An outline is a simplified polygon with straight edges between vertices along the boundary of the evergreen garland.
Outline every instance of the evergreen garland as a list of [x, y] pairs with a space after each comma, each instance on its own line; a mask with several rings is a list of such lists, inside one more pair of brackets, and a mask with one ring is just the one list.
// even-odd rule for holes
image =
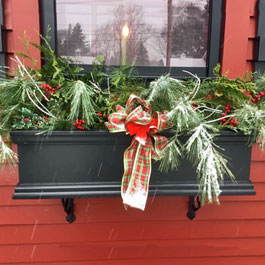
[[[114, 111], [116, 105], [124, 106], [131, 94], [139, 95], [149, 103], [153, 111], [167, 111], [166, 117], [171, 126], [171, 130], [166, 154], [160, 164], [160, 170], [166, 172], [171, 169], [177, 170], [181, 157], [186, 157], [196, 168], [197, 176], [202, 197], [202, 202], [217, 202], [221, 191], [220, 187], [226, 175], [234, 181], [234, 177], [228, 166], [228, 162], [214, 141], [216, 136], [221, 129], [230, 129], [242, 132], [250, 137], [250, 144], [257, 143], [264, 149], [265, 143], [265, 104], [262, 99], [264, 95], [265, 83], [265, 75], [256, 78], [254, 83], [250, 74], [231, 80], [224, 75], [220, 75], [220, 66], [216, 67], [215, 72], [216, 78], [201, 80], [191, 73], [192, 78], [185, 80], [174, 79], [168, 75], [162, 76], [150, 83], [146, 90], [146, 81], [138, 77], [131, 67], [125, 66], [108, 69], [105, 73], [102, 64], [104, 58], [98, 58], [91, 72], [79, 75], [83, 69], [78, 66], [70, 68], [70, 62], [65, 58], [57, 57], [49, 45], [48, 39], [42, 37], [45, 45], [38, 45], [34, 43], [28, 44], [24, 36], [25, 54], [20, 53], [21, 57], [30, 59], [33, 63], [37, 62], [30, 57], [28, 46], [30, 44], [42, 51], [48, 64], [40, 69], [30, 69], [25, 67], [18, 57], [14, 59], [18, 66], [18, 70], [15, 74], [15, 78], [0, 79], [0, 163], [7, 161], [13, 164], [17, 159], [16, 154], [11, 150], [9, 141], [2, 140], [9, 139], [9, 130], [14, 129], [36, 129], [40, 130], [65, 129], [103, 129], [108, 115]], [[183, 135], [186, 140], [182, 143]]]

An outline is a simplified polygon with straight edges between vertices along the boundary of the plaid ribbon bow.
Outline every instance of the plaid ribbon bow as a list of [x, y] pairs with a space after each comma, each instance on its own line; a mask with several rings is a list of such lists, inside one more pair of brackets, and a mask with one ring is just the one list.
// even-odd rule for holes
[[[158, 160], [162, 159], [165, 155], [167, 144], [167, 138], [156, 134], [170, 127], [164, 112], [160, 113], [155, 111], [151, 116], [151, 106], [145, 101], [135, 95], [131, 95], [127, 102], [125, 109], [117, 104], [116, 108], [116, 112], [109, 115], [106, 125], [110, 132], [110, 133], [123, 132], [129, 133], [131, 136], [135, 135], [132, 140], [131, 145], [124, 151], [124, 171], [121, 188], [121, 195], [123, 199], [123, 203], [130, 206], [144, 210], [148, 194], [149, 181], [151, 173], [151, 158]], [[153, 145], [151, 137], [155, 140]]]

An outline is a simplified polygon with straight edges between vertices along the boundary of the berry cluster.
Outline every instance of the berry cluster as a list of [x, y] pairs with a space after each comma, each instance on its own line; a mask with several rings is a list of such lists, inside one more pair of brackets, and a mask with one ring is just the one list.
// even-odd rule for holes
[[232, 106], [228, 104], [227, 105], [225, 108], [225, 112], [226, 114], [231, 112], [231, 110]]
[[[265, 94], [264, 93], [263, 91], [261, 91], [256, 95], [252, 96], [251, 102], [255, 104], [259, 102], [260, 102], [261, 98], [263, 98]], [[265, 89], [263, 90], [265, 91]]]
[[85, 130], [85, 127], [81, 126], [86, 123], [84, 122], [86, 121], [79, 119], [77, 119], [75, 124], [74, 122], [73, 125], [76, 126], [76, 128], [81, 130]]
[[194, 102], [192, 102], [192, 106], [193, 110], [197, 110], [197, 104]]
[[232, 106], [228, 104], [227, 105], [225, 108], [225, 113], [223, 113], [220, 115], [224, 118], [221, 119], [221, 123], [226, 123], [230, 125], [232, 127], [239, 125], [239, 123], [235, 118], [231, 118], [227, 120], [226, 117], [228, 113], [231, 113], [231, 110]]
[[26, 123], [29, 122], [30, 118], [31, 119], [30, 115], [29, 117], [23, 119]]
[[29, 117], [22, 119], [27, 123], [31, 121], [37, 126], [39, 126], [40, 122], [38, 121], [39, 122], [35, 121], [32, 121], [30, 116], [27, 116]]
[[[46, 90], [45, 91], [49, 93], [50, 94], [55, 94], [56, 93], [56, 89], [45, 83], [43, 83], [42, 88]], [[62, 87], [59, 85], [58, 84], [57, 89], [60, 89]]]
[[232, 106], [229, 104], [227, 104], [225, 108], [225, 113], [222, 113], [221, 115], [223, 118], [221, 120], [222, 123], [225, 123], [227, 121], [225, 117], [226, 117], [228, 112], [229, 114], [231, 111]]
[[98, 116], [102, 118], [106, 118], [107, 116], [108, 115], [104, 114], [100, 111], [96, 113], [98, 114]]
[[235, 119], [231, 119], [229, 123], [230, 126], [233, 127], [239, 125], [239, 122]]

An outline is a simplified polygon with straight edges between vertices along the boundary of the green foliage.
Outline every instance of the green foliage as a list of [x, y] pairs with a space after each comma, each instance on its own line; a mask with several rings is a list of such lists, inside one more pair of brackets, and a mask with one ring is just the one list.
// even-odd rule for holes
[[[227, 176], [234, 180], [234, 176], [228, 167], [228, 160], [219, 152], [218, 147], [214, 142], [214, 138], [217, 132], [223, 128], [239, 129], [246, 134], [252, 135], [254, 141], [259, 143], [264, 147], [265, 125], [265, 112], [264, 103], [257, 101], [254, 102], [251, 94], [257, 93], [258, 89], [253, 81], [250, 80], [248, 75], [231, 80], [226, 77], [219, 74], [220, 69], [218, 65], [215, 71], [216, 79], [208, 79], [201, 82], [195, 75], [195, 79], [183, 81], [171, 78], [168, 76], [163, 76], [150, 83], [150, 87], [149, 91], [142, 94], [151, 105], [153, 110], [161, 111], [168, 110], [167, 117], [173, 130], [173, 136], [169, 141], [167, 152], [160, 165], [160, 169], [165, 172], [169, 169], [176, 169], [179, 164], [179, 158], [183, 156], [187, 157], [196, 167], [197, 174], [202, 194], [202, 203], [206, 200], [211, 203], [214, 199], [218, 203], [218, 197], [221, 191], [220, 186], [225, 176]], [[179, 140], [179, 136], [190, 136], [183, 147]]]
[[[197, 168], [197, 174], [203, 201], [218, 201], [218, 197], [221, 191], [219, 187], [226, 175], [233, 180], [233, 175], [229, 169], [227, 161], [214, 143], [214, 137], [221, 129], [228, 128], [241, 131], [245, 134], [250, 136], [251, 143], [256, 142], [263, 148], [265, 144], [265, 103], [261, 99], [264, 95], [265, 75], [256, 79], [256, 83], [252, 81], [253, 75], [249, 74], [232, 79], [220, 74], [220, 66], [216, 67], [214, 71], [216, 78], [201, 80], [192, 74], [193, 78], [186, 80], [174, 79], [168, 75], [162, 76], [150, 83], [148, 90], [146, 80], [139, 78], [133, 67], [125, 66], [105, 69], [103, 65], [104, 57], [100, 56], [96, 58], [92, 71], [84, 73], [82, 68], [78, 66], [70, 66], [71, 60], [56, 55], [49, 44], [50, 36], [41, 37], [42, 41], [41, 45], [28, 41], [25, 33], [22, 44], [25, 48], [25, 53], [18, 53], [23, 58], [29, 59], [33, 64], [37, 63], [30, 55], [29, 44], [41, 51], [46, 62], [41, 69], [27, 68], [16, 58], [19, 69], [14, 73], [15, 78], [0, 79], [0, 164], [7, 160], [11, 162], [16, 160], [16, 156], [3, 139], [3, 135], [8, 138], [9, 130], [16, 129], [38, 130], [103, 129], [110, 113], [114, 112], [116, 105], [124, 106], [131, 94], [139, 95], [150, 104], [153, 111], [167, 111], [166, 117], [171, 125], [173, 135], [169, 140], [168, 147], [165, 157], [161, 160], [160, 169], [164, 172], [170, 169], [177, 169], [181, 157], [187, 157]], [[189, 137], [185, 144], [180, 141], [181, 136]]]
[[176, 133], [174, 136], [170, 138], [168, 142], [167, 151], [165, 155], [161, 160], [160, 162], [159, 169], [160, 171], [166, 173], [170, 170], [177, 170], [178, 167], [180, 162], [180, 159], [183, 155], [183, 146], [181, 142], [179, 141], [178, 136]]
[[107, 72], [109, 80], [110, 99], [114, 105], [120, 104], [118, 105], [124, 106], [126, 103], [128, 99], [131, 94], [134, 94], [139, 96], [141, 93], [145, 88], [145, 82], [142, 78], [136, 77], [137, 73], [135, 69], [129, 66], [121, 66], [117, 68], [109, 68]]
[[[59, 98], [64, 99], [66, 104], [70, 107], [69, 112], [66, 112], [64, 116], [65, 116], [66, 120], [69, 120], [73, 122], [77, 119], [81, 117], [86, 123], [90, 128], [94, 125], [96, 117], [96, 108], [95, 99], [97, 96], [96, 92], [94, 88], [86, 84], [80, 80], [70, 82], [59, 91]], [[60, 108], [59, 113], [60, 113], [64, 110]], [[59, 111], [57, 109], [53, 112]], [[57, 104], [55, 104], [55, 109], [56, 107]]]
[[10, 148], [10, 142], [8, 143], [6, 143], [3, 139], [1, 135], [0, 136], [0, 168], [4, 163], [8, 162], [10, 166], [15, 166], [18, 160], [17, 154]]
[[230, 104], [234, 110], [240, 106], [244, 105], [246, 101], [251, 101], [251, 95], [257, 93], [257, 88], [255, 84], [252, 80], [253, 80], [253, 74], [247, 73], [242, 77], [238, 77], [234, 79], [230, 79], [225, 75], [220, 75], [220, 65], [216, 65], [218, 66], [214, 69], [215, 79], [206, 79], [202, 81], [200, 89], [198, 93], [196, 101], [200, 102], [204, 101], [205, 102], [212, 107], [216, 107], [219, 105], [223, 106], [223, 108], [228, 104]]
[[221, 192], [220, 188], [220, 184], [223, 180], [226, 175], [233, 179], [235, 178], [232, 173], [229, 169], [227, 165], [228, 162], [216, 148], [217, 147], [214, 143], [214, 134], [210, 133], [209, 134], [209, 130], [216, 131], [214, 127], [206, 124], [202, 123], [192, 130], [192, 134], [186, 143], [185, 148], [188, 158], [193, 164], [197, 166], [197, 174], [200, 184], [200, 189], [202, 192], [202, 203], [203, 205], [206, 199], [211, 203], [214, 198], [218, 203], [218, 197]]
[[31, 81], [19, 73], [15, 78], [9, 78], [0, 80], [0, 110], [1, 108], [0, 115], [0, 132], [1, 134], [9, 132], [13, 122], [15, 120], [21, 116], [21, 111], [23, 107], [28, 107], [34, 110], [36, 109], [34, 105], [33, 106], [29, 96], [31, 94], [35, 91], [36, 97], [40, 97], [39, 93], [35, 89]]
[[183, 83], [182, 81], [172, 78], [168, 75], [164, 76], [162, 76], [156, 80], [151, 82], [150, 85], [150, 89], [146, 92], [145, 92], [141, 95], [151, 104], [152, 108], [153, 111], [172, 110], [176, 105], [176, 101], [177, 101], [182, 97], [187, 97], [189, 92], [187, 88]]
[[240, 109], [235, 113], [235, 115], [239, 123], [238, 128], [241, 131], [245, 134], [250, 136], [250, 144], [252, 144], [256, 142], [261, 145], [261, 148], [264, 149], [265, 141], [265, 103], [264, 101], [257, 106], [253, 104], [246, 104]]

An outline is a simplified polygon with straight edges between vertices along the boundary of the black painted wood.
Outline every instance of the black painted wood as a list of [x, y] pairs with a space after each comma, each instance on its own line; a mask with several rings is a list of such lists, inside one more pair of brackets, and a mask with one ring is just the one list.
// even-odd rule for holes
[[220, 53], [222, 28], [223, 10], [223, 1], [217, 0], [212, 0], [211, 3], [211, 11], [209, 32], [208, 53], [208, 69], [207, 76], [210, 77], [214, 77], [213, 72], [214, 67], [216, 66], [219, 61]]
[[56, 1], [54, 0], [39, 0], [40, 18], [40, 26], [41, 34], [46, 37], [48, 28], [50, 28], [49, 36], [51, 36], [50, 45], [52, 49], [56, 52], [57, 52], [57, 48], [56, 39], [57, 30], [56, 23], [57, 25], [56, 18]]
[[[6, 32], [4, 26], [4, 15], [3, 4], [3, 0], [0, 0], [0, 66], [2, 67], [6, 66]], [[1, 70], [3, 71], [4, 69], [2, 68]], [[1, 77], [3, 75], [2, 73]]]
[[[106, 131], [54, 131], [50, 133], [40, 134], [36, 135], [35, 131], [13, 131], [11, 134], [13, 141], [18, 145], [19, 165], [19, 182], [15, 189], [13, 199], [61, 198], [92, 197], [101, 197], [120, 196], [120, 190], [121, 180], [123, 173], [123, 152], [130, 145], [131, 137], [121, 133], [111, 134]], [[226, 156], [230, 158], [230, 168], [235, 175], [237, 182], [235, 183], [227, 179], [222, 186], [222, 195], [250, 195], [255, 194], [253, 184], [249, 181], [251, 148], [247, 146], [247, 139], [245, 136], [228, 131], [224, 131], [221, 135], [216, 138], [216, 143], [223, 148]], [[149, 191], [149, 195], [158, 195], [173, 196], [177, 195], [186, 196], [194, 196], [198, 195], [198, 183], [196, 177], [196, 170], [187, 160], [183, 159], [178, 170], [164, 174], [158, 171], [158, 163], [153, 163]]]
[[258, 50], [255, 52], [256, 58], [255, 67], [255, 71], [261, 74], [264, 73], [265, 73], [265, 0], [259, 0], [258, 5], [258, 10], [259, 12], [257, 34], [257, 43], [255, 48]]

